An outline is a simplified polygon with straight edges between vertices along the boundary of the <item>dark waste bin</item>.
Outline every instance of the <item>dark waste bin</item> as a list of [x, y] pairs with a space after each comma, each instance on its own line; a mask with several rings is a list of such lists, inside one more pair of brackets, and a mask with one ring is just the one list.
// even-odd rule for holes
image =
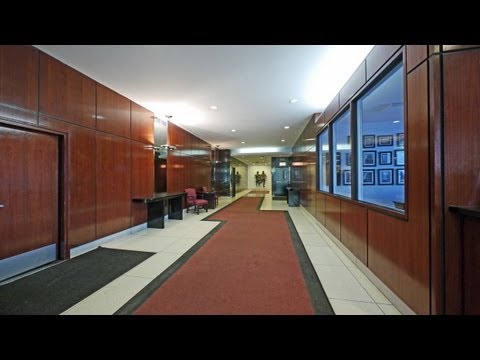
[[287, 187], [287, 200], [288, 206], [294, 207], [298, 207], [300, 203], [299, 189], [294, 189], [290, 187]]

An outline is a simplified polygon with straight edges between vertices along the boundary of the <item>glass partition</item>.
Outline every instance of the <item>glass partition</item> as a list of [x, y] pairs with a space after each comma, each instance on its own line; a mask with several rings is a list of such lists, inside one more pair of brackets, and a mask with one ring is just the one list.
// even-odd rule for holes
[[333, 122], [333, 147], [335, 150], [335, 170], [333, 174], [333, 190], [335, 194], [351, 197], [351, 142], [350, 119], [350, 111], [348, 110]]
[[358, 157], [358, 199], [367, 202], [404, 212], [405, 194], [405, 175], [404, 140], [404, 99], [403, 66], [401, 62], [390, 71], [372, 88], [357, 101], [358, 147], [357, 151]]
[[318, 183], [319, 190], [329, 192], [330, 190], [330, 164], [329, 147], [328, 132], [328, 128], [318, 135], [318, 157], [319, 185]]

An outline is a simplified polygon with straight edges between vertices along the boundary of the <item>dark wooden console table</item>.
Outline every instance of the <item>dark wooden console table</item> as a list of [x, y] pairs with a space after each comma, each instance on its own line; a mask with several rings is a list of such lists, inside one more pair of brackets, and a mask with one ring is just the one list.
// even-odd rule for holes
[[165, 228], [164, 217], [168, 213], [168, 219], [183, 220], [183, 200], [186, 194], [185, 192], [172, 192], [170, 193], [164, 192], [162, 193], [155, 193], [154, 197], [150, 198], [133, 198], [132, 201], [140, 201], [147, 204], [148, 215], [147, 226], [151, 228]]

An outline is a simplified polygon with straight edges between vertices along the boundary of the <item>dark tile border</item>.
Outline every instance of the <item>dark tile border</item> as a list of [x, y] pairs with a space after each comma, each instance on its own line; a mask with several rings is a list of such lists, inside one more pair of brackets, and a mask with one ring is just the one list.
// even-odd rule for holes
[[335, 315], [332, 307], [326, 295], [322, 285], [306, 251], [288, 211], [284, 211], [285, 217], [288, 224], [293, 243], [302, 271], [310, 296], [314, 310], [316, 315]]

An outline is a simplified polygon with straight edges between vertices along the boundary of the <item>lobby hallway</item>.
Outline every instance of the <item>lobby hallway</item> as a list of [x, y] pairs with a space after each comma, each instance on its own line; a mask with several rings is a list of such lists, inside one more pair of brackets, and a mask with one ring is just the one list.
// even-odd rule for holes
[[[201, 211], [199, 215], [192, 213], [184, 213], [184, 220], [167, 220], [165, 229], [147, 228], [132, 234], [118, 238], [101, 246], [109, 248], [154, 252], [156, 254], [62, 313], [68, 315], [109, 315], [113, 314], [186, 252], [221, 222], [201, 220], [250, 192], [246, 190], [237, 194], [236, 198], [220, 197], [218, 207], [207, 212]], [[333, 309], [337, 315], [399, 315], [400, 313], [378, 289], [340, 249], [327, 230], [320, 224], [302, 207], [288, 207], [286, 200], [272, 200], [271, 195], [266, 195], [260, 210], [288, 210]]]

